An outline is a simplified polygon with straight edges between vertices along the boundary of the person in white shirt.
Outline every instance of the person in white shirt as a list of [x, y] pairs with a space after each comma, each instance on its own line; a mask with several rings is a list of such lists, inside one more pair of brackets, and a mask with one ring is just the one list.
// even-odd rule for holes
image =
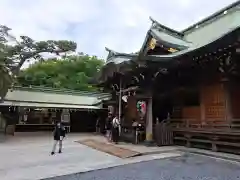
[[119, 140], [119, 134], [120, 122], [117, 116], [115, 116], [112, 121], [112, 130], [111, 128], [112, 134], [112, 141], [117, 144]]

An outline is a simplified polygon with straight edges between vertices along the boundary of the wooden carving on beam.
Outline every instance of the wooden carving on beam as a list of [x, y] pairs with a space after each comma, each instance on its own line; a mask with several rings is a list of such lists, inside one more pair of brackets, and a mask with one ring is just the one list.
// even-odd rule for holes
[[165, 68], [161, 68], [154, 74], [152, 79], [154, 79], [158, 77], [158, 75], [163, 74], [167, 74], [168, 72], [169, 71]]
[[119, 86], [116, 84], [114, 84], [111, 86], [114, 91], [119, 91]]
[[153, 50], [156, 46], [157, 42], [158, 41], [154, 38], [152, 38], [149, 43], [148, 46], [148, 48]]
[[226, 75], [230, 74], [234, 74], [237, 68], [237, 64], [236, 63], [230, 54], [229, 56], [228, 56], [225, 58], [220, 59], [219, 66], [219, 68], [218, 68], [220, 72]]
[[142, 81], [146, 80], [145, 79], [145, 76], [141, 73], [140, 72], [139, 76], [134, 76], [132, 77], [134, 81], [138, 84]]

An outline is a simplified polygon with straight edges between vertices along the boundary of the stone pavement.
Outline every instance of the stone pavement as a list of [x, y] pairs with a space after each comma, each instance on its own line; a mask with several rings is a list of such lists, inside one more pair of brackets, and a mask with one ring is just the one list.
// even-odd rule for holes
[[47, 180], [111, 180], [240, 180], [240, 164], [229, 163], [225, 161], [197, 155], [187, 155], [183, 156], [158, 160], [153, 160], [137, 163], [129, 164], [112, 168], [104, 169], [99, 170], [85, 173], [78, 173], [69, 175], [46, 179]]
[[[75, 141], [88, 138], [95, 138], [101, 141], [106, 141], [102, 136], [97, 136], [90, 134], [69, 134], [64, 142], [64, 146], [63, 153], [52, 156], [50, 154], [53, 142], [51, 133], [46, 132], [42, 133], [18, 133], [13, 137], [8, 137], [4, 143], [0, 143], [0, 180], [32, 180], [63, 175], [68, 174], [87, 171], [104, 168], [126, 164], [163, 158], [181, 156], [182, 153], [172, 151], [166, 152], [167, 148], [165, 146], [162, 152], [164, 153], [157, 155], [151, 155], [125, 160], [119, 158], [93, 149], [75, 142]], [[149, 153], [158, 152], [161, 148], [154, 147], [148, 148], [140, 146], [128, 145], [123, 143], [118, 146], [134, 149], [138, 151]], [[169, 150], [174, 149], [172, 146]]]

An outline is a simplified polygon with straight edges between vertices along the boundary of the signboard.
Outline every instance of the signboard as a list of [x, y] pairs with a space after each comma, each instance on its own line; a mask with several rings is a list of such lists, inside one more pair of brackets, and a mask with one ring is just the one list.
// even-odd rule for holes
[[69, 110], [65, 109], [63, 109], [61, 116], [61, 121], [64, 123], [70, 123], [70, 115]]

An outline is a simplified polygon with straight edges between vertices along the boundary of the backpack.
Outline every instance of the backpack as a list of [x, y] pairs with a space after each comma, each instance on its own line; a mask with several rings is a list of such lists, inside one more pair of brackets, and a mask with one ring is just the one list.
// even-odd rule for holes
[[118, 119], [116, 118], [114, 118], [112, 122], [112, 126], [115, 128], [118, 128], [120, 124]]

